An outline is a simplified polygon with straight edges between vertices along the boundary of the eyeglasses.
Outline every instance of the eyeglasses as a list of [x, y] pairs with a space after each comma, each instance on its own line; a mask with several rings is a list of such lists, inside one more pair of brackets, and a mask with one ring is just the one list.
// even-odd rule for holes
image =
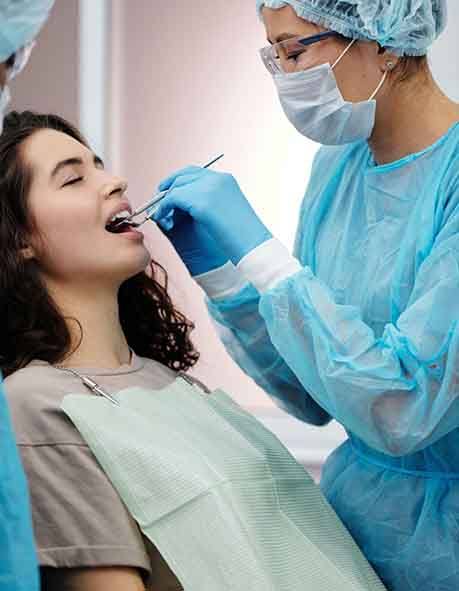
[[7, 80], [8, 82], [15, 78], [24, 68], [28, 61], [33, 48], [35, 45], [34, 41], [17, 50], [6, 62], [7, 72]]
[[260, 50], [260, 55], [265, 66], [272, 75], [290, 73], [307, 69], [310, 65], [309, 59], [311, 46], [319, 42], [332, 37], [342, 37], [334, 31], [330, 31], [307, 37], [293, 37], [265, 47]]

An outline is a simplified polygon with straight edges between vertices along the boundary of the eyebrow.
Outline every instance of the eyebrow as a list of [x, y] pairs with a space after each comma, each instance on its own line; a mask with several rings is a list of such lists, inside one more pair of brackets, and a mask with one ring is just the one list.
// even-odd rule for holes
[[302, 36], [298, 34], [286, 33], [287, 32], [279, 34], [272, 42], [268, 37], [267, 41], [272, 45], [276, 43], [290, 39], [295, 37]]
[[[53, 180], [59, 172], [64, 168], [68, 166], [80, 166], [84, 165], [83, 159], [79, 157], [72, 157], [58, 162], [52, 171], [50, 177]], [[93, 163], [96, 165], [100, 165], [104, 168], [104, 163], [100, 157], [94, 154], [93, 159]]]

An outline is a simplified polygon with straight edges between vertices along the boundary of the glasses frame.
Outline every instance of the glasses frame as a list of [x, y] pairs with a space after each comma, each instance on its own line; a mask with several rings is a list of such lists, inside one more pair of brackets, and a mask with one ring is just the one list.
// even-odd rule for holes
[[297, 36], [299, 37], [292, 37], [264, 47], [258, 51], [265, 66], [271, 75], [282, 74], [287, 74], [280, 66], [279, 63], [273, 56], [274, 48], [279, 45], [294, 40], [305, 47], [307, 47], [329, 38], [343, 38], [339, 33], [332, 31], [328, 31], [311, 36], [305, 37]]
[[24, 68], [29, 60], [32, 51], [37, 42], [33, 41], [20, 48], [8, 59], [6, 63], [7, 69], [7, 82], [9, 82], [15, 78]]

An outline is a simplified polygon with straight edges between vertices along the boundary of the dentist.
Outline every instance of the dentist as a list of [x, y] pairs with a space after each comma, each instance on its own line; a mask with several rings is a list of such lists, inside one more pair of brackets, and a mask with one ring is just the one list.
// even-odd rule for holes
[[293, 415], [310, 424], [323, 425], [333, 419], [345, 426], [349, 439], [327, 460], [322, 481], [323, 491], [390, 591], [452, 591], [459, 588], [459, 107], [444, 95], [432, 77], [426, 56], [430, 47], [446, 25], [446, 1], [440, 0], [258, 0], [257, 5], [270, 45], [261, 50], [261, 59], [272, 76], [285, 115], [301, 134], [324, 145], [316, 157], [300, 215], [293, 257], [258, 218], [233, 176], [191, 166], [167, 178], [159, 188], [172, 189], [153, 216], [207, 295], [210, 312], [222, 329], [222, 341], [241, 368]]

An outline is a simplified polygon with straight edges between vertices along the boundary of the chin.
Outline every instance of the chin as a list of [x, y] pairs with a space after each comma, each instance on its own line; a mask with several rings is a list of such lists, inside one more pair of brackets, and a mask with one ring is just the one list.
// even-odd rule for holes
[[139, 252], [136, 256], [131, 256], [129, 261], [126, 261], [124, 265], [120, 265], [117, 270], [119, 271], [119, 278], [124, 281], [138, 274], [146, 271], [152, 259], [150, 254], [144, 247], [143, 251]]

